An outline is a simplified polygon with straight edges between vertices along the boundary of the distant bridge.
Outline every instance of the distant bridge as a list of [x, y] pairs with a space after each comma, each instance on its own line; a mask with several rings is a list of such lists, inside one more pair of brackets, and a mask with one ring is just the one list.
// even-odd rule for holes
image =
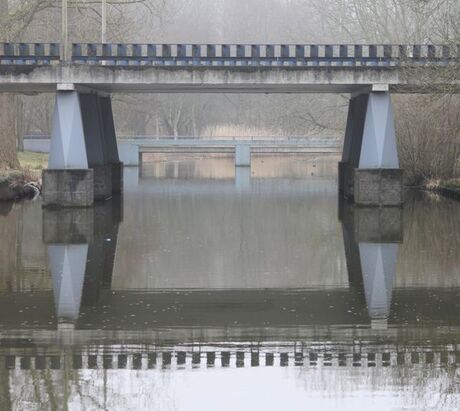
[[[402, 205], [402, 175], [397, 152], [393, 112], [390, 93], [428, 93], [447, 86], [455, 93], [459, 90], [460, 82], [456, 76], [443, 76], [444, 70], [459, 64], [460, 47], [446, 45], [340, 44], [336, 45], [302, 44], [107, 44], [81, 43], [73, 44], [69, 61], [64, 60], [59, 43], [0, 43], [0, 92], [29, 93], [53, 92], [57, 94], [49, 168], [44, 171], [44, 205], [87, 206], [98, 200], [106, 199], [121, 190], [122, 170], [117, 148], [110, 93], [350, 93], [350, 103], [342, 160], [339, 166], [339, 191], [360, 205]], [[247, 147], [240, 153], [247, 159]], [[249, 165], [248, 160], [239, 165]]]
[[235, 166], [251, 166], [251, 154], [292, 154], [307, 153], [330, 154], [339, 154], [342, 149], [343, 141], [336, 139], [332, 140], [328, 139], [273, 139], [269, 140], [255, 139], [229, 139], [225, 140], [215, 139], [123, 139], [118, 142], [120, 156], [120, 160], [126, 165], [135, 166], [142, 164], [142, 155], [150, 153], [171, 153], [175, 154], [210, 153], [235, 154]]

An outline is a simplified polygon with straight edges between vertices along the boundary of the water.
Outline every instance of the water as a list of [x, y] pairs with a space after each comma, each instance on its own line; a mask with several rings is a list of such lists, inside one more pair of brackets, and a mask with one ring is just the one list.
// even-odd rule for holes
[[407, 192], [404, 209], [358, 209], [337, 200], [335, 156], [286, 158], [257, 157], [251, 170], [234, 170], [232, 158], [169, 160], [154, 158], [142, 170], [126, 169], [124, 199], [114, 199], [87, 210], [42, 210], [40, 201], [0, 207], [0, 410], [279, 410], [321, 409], [360, 410], [456, 410], [460, 408], [460, 210], [457, 202], [424, 193]]

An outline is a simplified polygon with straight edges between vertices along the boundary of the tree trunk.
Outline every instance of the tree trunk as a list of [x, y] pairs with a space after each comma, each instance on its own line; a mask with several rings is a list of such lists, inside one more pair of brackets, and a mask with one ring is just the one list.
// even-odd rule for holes
[[14, 94], [8, 93], [0, 93], [0, 169], [18, 169], [20, 166], [17, 155], [16, 142], [16, 107]]
[[0, 41], [4, 41], [9, 39], [6, 38], [8, 37], [6, 31], [7, 31], [4, 26], [8, 17], [9, 8], [8, 5], [8, 0], [0, 0]]
[[0, 20], [7, 16], [9, 10], [8, 7], [8, 0], [0, 0]]
[[25, 132], [24, 115], [24, 104], [23, 100], [20, 96], [16, 96], [16, 130], [17, 146], [17, 150], [23, 152], [24, 150], [24, 136]]

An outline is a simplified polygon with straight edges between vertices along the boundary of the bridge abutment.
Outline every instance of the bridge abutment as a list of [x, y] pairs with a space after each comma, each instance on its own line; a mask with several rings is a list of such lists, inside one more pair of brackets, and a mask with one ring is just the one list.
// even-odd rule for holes
[[393, 111], [390, 94], [386, 92], [374, 91], [367, 94], [358, 95], [350, 100], [342, 160], [339, 164], [339, 190], [344, 196], [359, 205], [370, 206], [399, 206], [403, 203], [402, 171], [399, 167], [399, 163], [397, 151]]
[[80, 206], [91, 206], [95, 200], [105, 200], [111, 197], [113, 193], [120, 193], [122, 189], [122, 165], [119, 160], [110, 97], [99, 96], [93, 93], [81, 93], [71, 88], [68, 90], [58, 90], [53, 120], [53, 125], [49, 163], [49, 168], [43, 172], [43, 198], [44, 206], [61, 206], [65, 207]]

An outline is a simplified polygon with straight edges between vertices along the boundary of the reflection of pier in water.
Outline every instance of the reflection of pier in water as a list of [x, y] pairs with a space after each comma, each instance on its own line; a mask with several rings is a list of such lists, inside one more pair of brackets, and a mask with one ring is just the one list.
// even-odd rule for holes
[[[115, 251], [122, 212], [115, 199], [92, 209], [44, 210], [44, 224], [43, 237], [48, 249], [49, 264], [53, 282], [53, 291], [38, 291], [30, 293], [12, 292], [1, 296], [0, 309], [8, 307], [12, 315], [2, 319], [1, 339], [28, 338], [57, 341], [61, 338], [84, 344], [109, 342], [115, 344], [121, 341], [132, 343], [140, 340], [157, 344], [174, 344], [198, 341], [266, 341], [332, 339], [372, 339], [375, 335], [395, 341], [399, 338], [398, 325], [405, 324], [407, 336], [424, 338], [424, 329], [420, 325], [429, 321], [448, 328], [460, 326], [460, 318], [450, 311], [458, 296], [456, 290], [427, 288], [409, 289], [392, 289], [395, 272], [398, 245], [402, 240], [401, 210], [397, 208], [389, 209], [363, 209], [344, 205], [340, 209], [350, 286], [346, 288], [302, 289], [164, 289], [144, 291], [111, 289]], [[344, 325], [357, 327], [352, 334], [344, 335], [339, 329]], [[439, 337], [445, 342], [452, 330], [444, 334], [440, 328]], [[374, 334], [387, 327], [385, 334]]]
[[[348, 286], [295, 289], [184, 289], [130, 290], [113, 287], [113, 272], [119, 225], [123, 215], [120, 204], [115, 198], [92, 209], [43, 210], [43, 239], [47, 249], [53, 289], [0, 294], [0, 311], [12, 313], [0, 320], [0, 407], [10, 410], [12, 402], [32, 404], [46, 398], [57, 402], [81, 401], [95, 393], [116, 399], [118, 378], [124, 378], [129, 371], [138, 384], [152, 384], [158, 370], [206, 370], [206, 375], [216, 369], [295, 368], [300, 380], [324, 382], [324, 378], [339, 378], [344, 373], [347, 381], [358, 375], [371, 377], [375, 387], [396, 380], [408, 386], [434, 375], [453, 376], [460, 366], [460, 319], [455, 313], [458, 290], [446, 288], [393, 288], [398, 248], [402, 238], [401, 209], [364, 209], [342, 204], [339, 211], [348, 272]], [[33, 385], [41, 394], [37, 397], [36, 391], [25, 394], [16, 390], [20, 384]], [[62, 398], [63, 386], [70, 392], [79, 391], [70, 400]], [[332, 373], [323, 374], [324, 369], [333, 369]], [[437, 325], [435, 334], [429, 323]], [[89, 377], [98, 384], [87, 383]]]

